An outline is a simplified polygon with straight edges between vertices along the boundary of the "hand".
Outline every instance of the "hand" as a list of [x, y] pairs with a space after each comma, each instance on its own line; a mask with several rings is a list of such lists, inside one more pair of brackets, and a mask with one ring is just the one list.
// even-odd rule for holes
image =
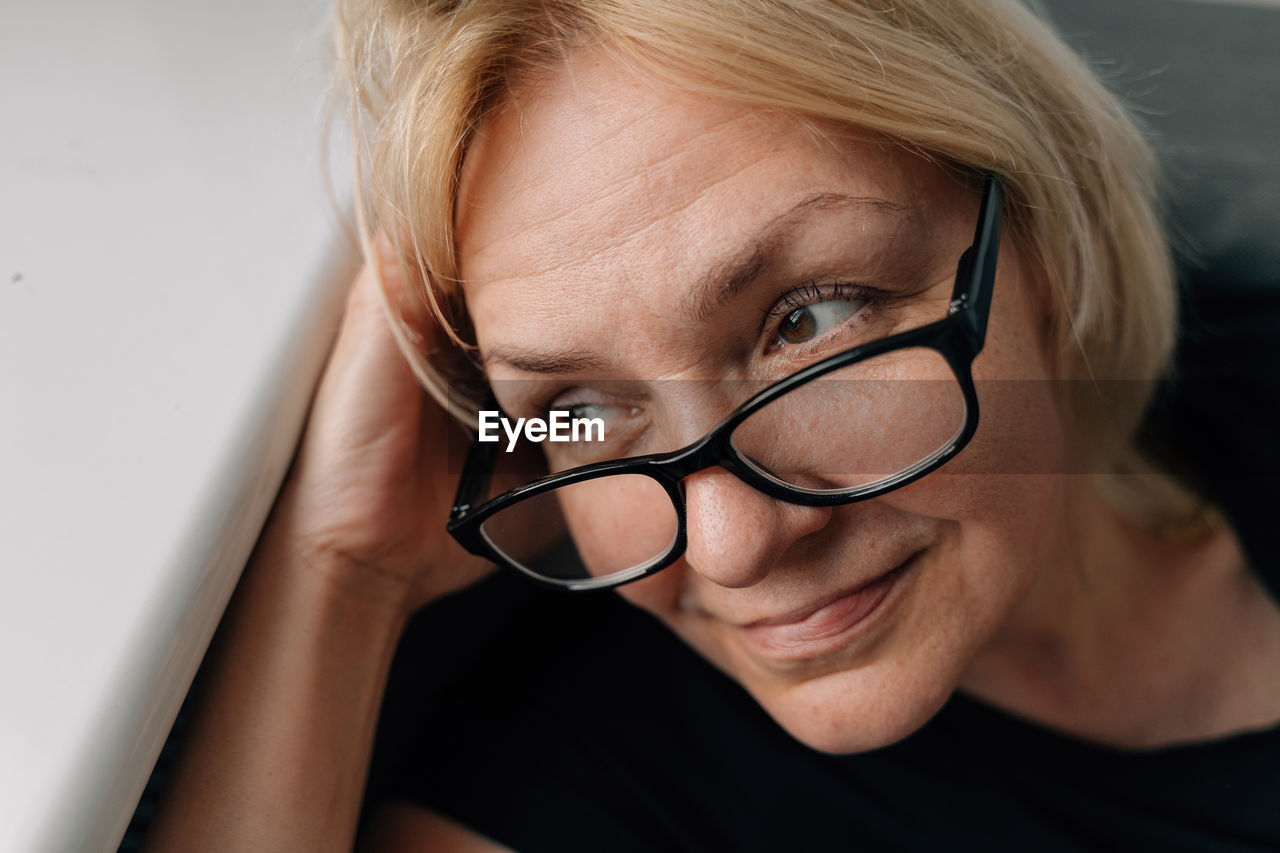
[[[461, 458], [448, 462], [445, 442], [456, 450], [467, 445], [462, 430], [422, 388], [393, 339], [375, 277], [368, 266], [360, 272], [349, 295], [340, 331], [315, 398], [298, 454], [264, 534], [278, 560], [281, 555], [334, 581], [339, 591], [411, 612], [429, 601], [474, 582], [494, 567], [466, 552], [446, 533], [445, 524], [456, 487]], [[382, 248], [382, 271], [391, 305], [401, 311], [407, 289], [399, 264]], [[434, 327], [422, 331], [428, 346], [443, 335]], [[448, 430], [458, 430], [459, 436], [447, 437]]]

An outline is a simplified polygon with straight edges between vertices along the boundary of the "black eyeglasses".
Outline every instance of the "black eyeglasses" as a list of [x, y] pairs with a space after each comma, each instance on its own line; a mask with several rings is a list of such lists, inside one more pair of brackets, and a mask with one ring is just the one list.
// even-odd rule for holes
[[827, 507], [870, 499], [913, 482], [940, 467], [964, 448], [977, 430], [979, 408], [970, 366], [984, 344], [998, 255], [1002, 198], [1001, 184], [993, 177], [986, 180], [973, 244], [961, 255], [946, 317], [849, 349], [814, 363], [756, 393], [700, 440], [674, 451], [601, 462], [546, 475], [487, 500], [499, 444], [475, 441], [470, 448], [447, 529], [464, 548], [546, 585], [566, 590], [592, 590], [616, 586], [650, 575], [675, 562], [687, 548], [686, 513], [683, 479], [717, 465], [768, 496], [796, 504]]

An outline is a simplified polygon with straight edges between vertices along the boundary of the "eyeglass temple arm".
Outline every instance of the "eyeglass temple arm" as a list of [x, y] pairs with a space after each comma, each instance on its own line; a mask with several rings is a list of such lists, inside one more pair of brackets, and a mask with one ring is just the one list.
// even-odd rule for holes
[[[463, 517], [475, 506], [483, 502], [487, 495], [493, 467], [493, 458], [497, 444], [489, 442], [480, 442], [478, 433], [472, 440], [465, 459], [450, 515], [450, 521], [456, 521]], [[488, 407], [498, 409], [496, 398], [491, 394], [487, 402]]]
[[962, 255], [958, 265], [955, 289], [953, 293], [950, 314], [961, 312], [967, 332], [972, 336], [975, 346], [980, 349], [984, 340], [990, 308], [999, 247], [1003, 193], [1002, 186], [997, 178], [989, 176], [986, 180], [973, 243]]
[[451, 520], [461, 519], [474, 507], [483, 501], [488, 489], [492, 467], [493, 445], [473, 440], [468, 451], [451, 511]]

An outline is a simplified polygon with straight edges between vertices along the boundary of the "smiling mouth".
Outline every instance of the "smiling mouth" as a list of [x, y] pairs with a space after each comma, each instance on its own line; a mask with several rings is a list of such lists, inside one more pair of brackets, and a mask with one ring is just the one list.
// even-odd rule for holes
[[781, 616], [759, 620], [737, 627], [738, 632], [753, 652], [760, 656], [782, 662], [808, 659], [836, 650], [849, 642], [857, 629], [863, 626], [898, 586], [901, 579], [914, 565], [922, 552], [917, 552], [891, 570], [854, 589]]

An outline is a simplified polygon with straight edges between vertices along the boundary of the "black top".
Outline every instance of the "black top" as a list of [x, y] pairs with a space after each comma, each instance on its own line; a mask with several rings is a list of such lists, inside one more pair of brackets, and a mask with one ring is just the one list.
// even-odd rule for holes
[[926, 726], [902, 742], [867, 753], [836, 757], [803, 747], [776, 724], [742, 688], [706, 663], [660, 624], [611, 593], [572, 597], [531, 592], [503, 577], [493, 579], [415, 626], [414, 645], [457, 660], [483, 629], [472, 618], [483, 611], [502, 620], [488, 629], [496, 642], [473, 658], [405, 729], [419, 734], [415, 747], [399, 753], [399, 771], [383, 795], [430, 807], [522, 853], [623, 851], [1080, 850], [1280, 851], [1280, 728], [1209, 743], [1147, 751], [1124, 751], [1081, 742], [957, 693]]

